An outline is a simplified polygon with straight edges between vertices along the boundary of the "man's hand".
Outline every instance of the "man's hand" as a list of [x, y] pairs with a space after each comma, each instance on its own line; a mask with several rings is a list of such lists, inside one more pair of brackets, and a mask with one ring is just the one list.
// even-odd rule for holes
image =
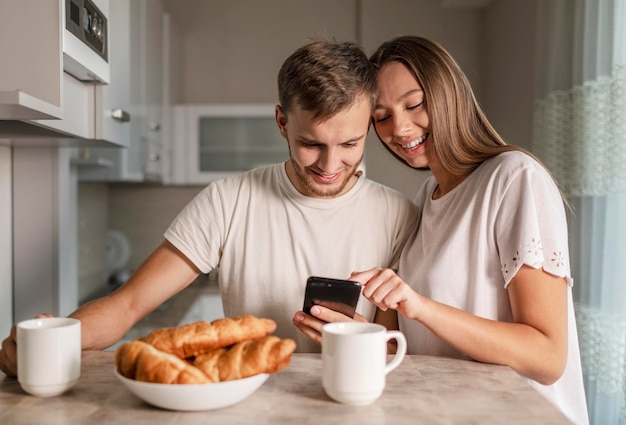
[[[0, 351], [0, 371], [10, 377], [17, 377], [17, 328], [15, 324], [11, 328], [10, 335], [2, 341], [2, 345]], [[52, 314], [46, 313], [35, 316], [35, 318], [53, 317]]]
[[16, 333], [16, 327], [14, 324], [11, 328], [10, 335], [2, 341], [2, 347], [0, 350], [0, 370], [9, 377], [17, 377], [17, 356]]
[[367, 320], [361, 315], [357, 313], [354, 318], [351, 318], [331, 309], [318, 305], [314, 305], [311, 309], [311, 316], [301, 311], [296, 312], [292, 320], [293, 323], [300, 331], [319, 345], [322, 343], [322, 326], [327, 323], [334, 322], [340, 322], [352, 321], [367, 322]]

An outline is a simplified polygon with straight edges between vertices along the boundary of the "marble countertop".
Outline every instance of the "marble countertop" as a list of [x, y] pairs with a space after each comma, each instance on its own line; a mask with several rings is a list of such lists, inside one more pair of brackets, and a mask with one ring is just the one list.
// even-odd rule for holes
[[143, 402], [128, 390], [114, 375], [114, 353], [107, 351], [89, 351], [83, 353], [81, 378], [73, 389], [61, 396], [50, 398], [37, 398], [23, 392], [16, 379], [0, 376], [0, 423], [13, 425], [30, 424], [52, 425], [105, 424], [132, 425], [151, 424], [279, 424], [286, 423], [309, 424], [357, 424], [361, 425], [386, 423], [395, 425], [424, 423], [437, 425], [456, 424], [568, 424], [567, 419], [552, 405], [531, 387], [527, 381], [507, 367], [491, 365], [468, 361], [428, 356], [407, 356], [399, 367], [388, 375], [385, 392], [376, 402], [367, 406], [349, 406], [336, 403], [325, 395], [321, 381], [321, 358], [319, 354], [294, 354], [288, 368], [271, 376], [256, 392], [239, 403], [222, 409], [198, 412], [178, 412], [159, 409]]

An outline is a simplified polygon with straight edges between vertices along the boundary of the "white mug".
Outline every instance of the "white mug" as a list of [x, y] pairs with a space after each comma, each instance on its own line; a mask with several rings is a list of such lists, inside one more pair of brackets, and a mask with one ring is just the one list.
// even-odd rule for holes
[[[385, 387], [386, 375], [397, 367], [404, 358], [407, 346], [405, 336], [399, 331], [388, 331], [384, 326], [372, 323], [352, 322], [336, 322], [325, 324], [322, 329], [322, 352], [323, 386], [329, 397], [339, 402], [354, 405], [361, 405], [370, 404], [380, 397]], [[396, 353], [390, 362], [387, 362], [387, 342], [394, 338], [398, 343]]]
[[17, 324], [17, 334], [18, 380], [23, 390], [32, 395], [43, 397], [49, 397], [61, 394], [73, 387], [76, 383], [80, 375], [81, 361], [81, 324], [79, 320], [72, 318], [49, 317], [22, 321]]

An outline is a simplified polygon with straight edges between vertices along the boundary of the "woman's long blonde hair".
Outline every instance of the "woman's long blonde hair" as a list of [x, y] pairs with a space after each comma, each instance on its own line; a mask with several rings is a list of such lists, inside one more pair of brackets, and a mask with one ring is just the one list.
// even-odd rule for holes
[[490, 123], [476, 100], [469, 81], [459, 66], [449, 53], [439, 44], [424, 37], [407, 35], [398, 37], [382, 44], [369, 59], [377, 70], [391, 62], [400, 62], [408, 68], [423, 89], [425, 97], [425, 105], [428, 112], [432, 131], [434, 136], [434, 151], [444, 170], [455, 175], [466, 175], [486, 159], [505, 151], [518, 150], [531, 154], [520, 147], [506, 144]]
[[[539, 159], [527, 150], [514, 145], [508, 145], [491, 125], [476, 99], [468, 79], [452, 56], [439, 44], [424, 37], [413, 35], [408, 35], [395, 38], [382, 44], [369, 59], [378, 72], [387, 63], [396, 62], [404, 64], [414, 76], [424, 91], [426, 109], [428, 113], [431, 127], [434, 152], [444, 170], [454, 175], [467, 175], [485, 160], [506, 151], [521, 151], [533, 158], [549, 172]], [[408, 165], [404, 160], [388, 149], [399, 160]]]

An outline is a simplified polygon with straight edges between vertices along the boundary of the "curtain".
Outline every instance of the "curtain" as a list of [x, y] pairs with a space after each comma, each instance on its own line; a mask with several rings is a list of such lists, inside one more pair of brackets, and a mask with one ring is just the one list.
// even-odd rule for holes
[[549, 0], [538, 2], [538, 81], [533, 122], [533, 150], [553, 173], [571, 205], [568, 215], [571, 267], [574, 280], [574, 298], [590, 424], [626, 424], [626, 275], [623, 268], [626, 264], [626, 0]]

